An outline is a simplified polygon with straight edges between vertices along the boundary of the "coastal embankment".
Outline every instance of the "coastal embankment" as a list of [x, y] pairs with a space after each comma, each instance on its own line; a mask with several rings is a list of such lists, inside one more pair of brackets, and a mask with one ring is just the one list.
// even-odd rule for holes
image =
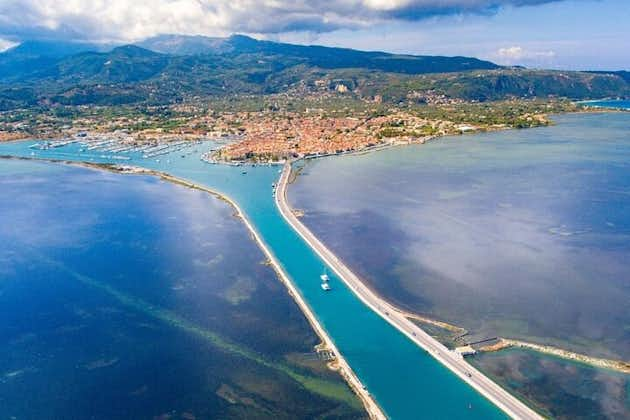
[[365, 304], [405, 335], [416, 344], [425, 350], [460, 378], [471, 386], [511, 417], [517, 419], [541, 419], [540, 415], [498, 385], [468, 363], [458, 354], [452, 351], [432, 337], [406, 317], [400, 310], [378, 296], [361, 281], [354, 273], [316, 238], [313, 233], [300, 222], [294, 214], [287, 201], [286, 194], [287, 186], [292, 167], [289, 162], [284, 168], [279, 181], [275, 200], [280, 212], [287, 222], [335, 273]]

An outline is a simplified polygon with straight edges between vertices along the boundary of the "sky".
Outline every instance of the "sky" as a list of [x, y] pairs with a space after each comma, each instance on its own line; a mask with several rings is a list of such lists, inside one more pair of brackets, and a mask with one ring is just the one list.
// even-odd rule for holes
[[0, 51], [27, 39], [45, 39], [115, 43], [130, 43], [161, 34], [175, 34], [225, 36], [235, 33], [249, 34], [255, 37], [286, 42], [348, 47], [367, 50], [380, 50], [400, 53], [473, 56], [503, 64], [538, 68], [630, 70], [630, 0], [143, 0], [0, 0]]

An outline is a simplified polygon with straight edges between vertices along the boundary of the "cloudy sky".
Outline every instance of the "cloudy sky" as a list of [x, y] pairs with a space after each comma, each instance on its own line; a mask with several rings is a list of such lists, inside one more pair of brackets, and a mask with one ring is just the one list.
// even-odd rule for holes
[[503, 64], [520, 64], [533, 67], [585, 69], [630, 69], [630, 0], [143, 0], [0, 0], [0, 51], [24, 39], [54, 39], [115, 43], [134, 42], [154, 35], [171, 33], [223, 36], [233, 33], [245, 33], [261, 38], [300, 43], [309, 43], [420, 54], [463, 55], [482, 57]]

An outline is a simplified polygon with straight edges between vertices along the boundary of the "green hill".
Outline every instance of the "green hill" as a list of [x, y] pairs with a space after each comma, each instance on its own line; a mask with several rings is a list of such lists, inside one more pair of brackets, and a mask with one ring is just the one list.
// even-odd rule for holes
[[239, 34], [228, 38], [165, 36], [149, 39], [138, 45], [121, 46], [104, 52], [98, 50], [103, 47], [87, 44], [26, 42], [0, 55], [0, 109], [27, 107], [38, 103], [85, 104], [107, 105], [133, 103], [162, 104], [197, 98], [233, 95], [260, 95], [285, 92], [296, 95], [313, 94], [338, 94], [334, 90], [343, 84], [344, 95], [364, 99], [379, 97], [393, 103], [404, 101], [421, 102], [437, 95], [466, 100], [482, 101], [518, 97], [538, 97], [557, 96], [580, 99], [630, 95], [630, 81], [627, 72], [592, 72], [544, 71], [501, 67], [487, 61], [464, 57], [416, 56], [316, 46], [295, 45], [257, 40]]

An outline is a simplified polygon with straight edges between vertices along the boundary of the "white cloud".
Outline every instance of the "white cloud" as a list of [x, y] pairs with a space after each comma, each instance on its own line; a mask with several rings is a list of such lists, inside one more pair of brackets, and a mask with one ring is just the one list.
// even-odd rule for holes
[[342, 28], [361, 28], [378, 22], [397, 20], [416, 20], [435, 15], [468, 12], [489, 13], [504, 5], [518, 6], [550, 2], [555, 0], [215, 0], [41, 0], [0, 0], [0, 34], [16, 36], [21, 38], [52, 37], [99, 41], [110, 40], [130, 41], [164, 33], [223, 35], [233, 32], [257, 33], [262, 34], [290, 31], [327, 31]]
[[535, 64], [542, 63], [548, 64], [550, 62], [556, 57], [556, 53], [552, 50], [540, 51], [529, 50], [519, 46], [512, 46], [498, 49], [495, 55], [496, 61], [500, 64], [505, 64], [509, 65], [516, 64], [531, 63]]

